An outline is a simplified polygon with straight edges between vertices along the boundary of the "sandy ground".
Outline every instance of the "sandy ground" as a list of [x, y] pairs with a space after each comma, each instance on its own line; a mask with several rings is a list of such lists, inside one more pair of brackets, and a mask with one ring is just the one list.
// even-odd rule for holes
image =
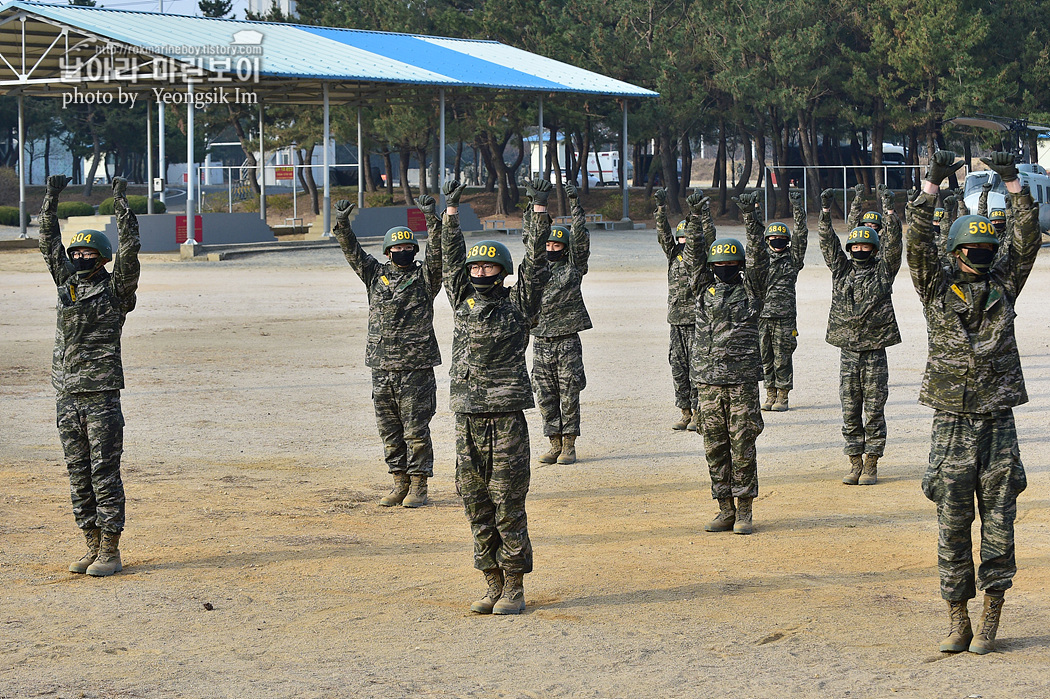
[[[388, 487], [363, 361], [366, 302], [363, 287], [336, 251], [319, 251], [208, 264], [145, 256], [138, 305], [124, 332], [128, 524], [122, 544], [124, 573], [96, 580], [64, 572], [83, 544], [73, 523], [48, 374], [54, 327], [54, 288], [36, 252], [0, 253], [0, 675], [0, 697], [862, 697], [1050, 697], [1050, 514], [1050, 335], [1044, 303], [1050, 295], [1050, 256], [1043, 254], [1019, 304], [1018, 334], [1031, 402], [1015, 411], [1030, 485], [1019, 501], [1017, 544], [1020, 571], [1004, 611], [998, 654], [947, 656], [936, 651], [948, 617], [937, 588], [935, 508], [920, 493], [932, 412], [915, 401], [926, 354], [924, 321], [905, 268], [894, 295], [905, 343], [890, 350], [889, 446], [876, 487], [844, 487], [836, 350], [823, 341], [831, 283], [812, 232], [809, 263], [799, 280], [800, 341], [791, 411], [768, 415], [759, 444], [760, 494], [752, 537], [702, 532], [714, 510], [699, 436], [670, 430], [675, 415], [666, 356], [664, 263], [651, 232], [597, 233], [585, 293], [596, 329], [583, 334], [588, 378], [578, 465], [534, 468], [528, 505], [536, 571], [526, 578], [527, 613], [519, 617], [477, 617], [467, 611], [484, 586], [472, 565], [470, 532], [452, 484], [454, 446], [447, 390], [452, 318], [444, 294], [437, 301], [437, 329], [446, 362], [439, 370], [439, 411], [432, 425], [437, 461], [430, 508], [377, 508]], [[537, 412], [529, 411], [534, 454], [544, 446]]]

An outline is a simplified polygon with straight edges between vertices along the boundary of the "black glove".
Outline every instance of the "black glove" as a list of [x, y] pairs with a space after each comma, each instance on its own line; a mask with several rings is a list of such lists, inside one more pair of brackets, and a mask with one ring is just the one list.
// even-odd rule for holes
[[834, 190], [829, 188], [822, 191], [820, 195], [822, 209], [830, 209], [834, 195]]
[[993, 186], [990, 182], [985, 182], [982, 186], [982, 191], [986, 193], [991, 191], [991, 190]]
[[861, 182], [855, 185], [854, 189], [856, 193], [856, 196], [863, 199], [867, 197], [868, 189], [866, 184]]
[[667, 197], [667, 193], [666, 189], [661, 188], [654, 191], [654, 197], [658, 206], [662, 206], [666, 205]]
[[126, 195], [127, 183], [127, 179], [122, 177], [115, 177], [112, 181], [112, 190], [114, 198], [122, 197]]
[[697, 191], [687, 197], [686, 202], [689, 206], [692, 212], [697, 215], [701, 214], [704, 209], [708, 206], [710, 200], [709, 197], [705, 197], [702, 191]]
[[527, 196], [532, 200], [534, 206], [546, 206], [548, 200], [553, 186], [550, 182], [542, 178], [538, 177], [527, 183], [526, 192]]
[[425, 216], [436, 216], [436, 201], [431, 195], [423, 194], [416, 199], [416, 205]]
[[576, 199], [580, 196], [577, 188], [574, 184], [570, 182], [566, 182], [563, 186], [565, 192], [567, 196], [571, 199]]
[[934, 154], [926, 174], [925, 179], [932, 184], [938, 185], [947, 177], [952, 174], [963, 166], [962, 162], [955, 162], [956, 158], [956, 154], [951, 151], [938, 151]]
[[998, 174], [1004, 183], [1018, 179], [1018, 171], [1015, 162], [1016, 159], [1014, 154], [1006, 152], [995, 152], [989, 157], [982, 157], [981, 161]]
[[801, 191], [791, 191], [788, 196], [791, 203], [793, 207], [801, 208], [803, 204], [803, 195]]
[[955, 194], [950, 194], [945, 196], [943, 200], [944, 207], [946, 210], [950, 210], [954, 207], [956, 200]]
[[919, 193], [919, 189], [912, 189], [908, 190], [907, 196], [909, 201], [913, 201], [918, 198]]
[[337, 201], [335, 205], [337, 214], [336, 215], [337, 224], [348, 225], [351, 212], [356, 208], [356, 204], [344, 199], [342, 199]]
[[894, 192], [884, 185], [880, 185], [878, 190], [881, 198], [884, 204], [884, 207], [887, 211], [892, 208], [895, 202], [895, 196]]
[[457, 180], [453, 179], [445, 182], [443, 186], [442, 190], [446, 198], [446, 206], [451, 207], [458, 207], [461, 196], [467, 185], [461, 183]]
[[46, 194], [51, 195], [58, 195], [68, 184], [72, 178], [62, 175], [50, 175], [46, 181]]
[[753, 213], [755, 205], [757, 202], [757, 193], [746, 193], [732, 198], [742, 213]]

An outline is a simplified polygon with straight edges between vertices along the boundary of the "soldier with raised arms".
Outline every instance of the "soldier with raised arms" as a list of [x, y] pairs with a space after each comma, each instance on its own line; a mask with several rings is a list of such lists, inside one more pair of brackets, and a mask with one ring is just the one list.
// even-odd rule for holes
[[455, 416], [456, 446], [456, 483], [473, 536], [475, 568], [483, 572], [487, 586], [486, 594], [469, 607], [477, 614], [518, 614], [526, 610], [522, 578], [533, 569], [533, 553], [528, 531], [525, 503], [530, 483], [530, 455], [529, 436], [524, 410], [535, 406], [525, 358], [532, 321], [539, 312], [543, 287], [550, 278], [546, 247], [552, 223], [545, 206], [553, 185], [538, 178], [529, 183], [527, 190], [531, 203], [525, 217], [527, 246], [513, 287], [504, 284], [515, 268], [508, 248], [501, 242], [486, 239], [467, 248], [460, 228], [457, 204], [462, 187], [455, 180], [445, 184], [448, 204], [444, 214], [442, 239], [444, 279], [455, 319], [450, 373], [450, 404]]
[[[69, 566], [70, 572], [102, 577], [122, 571], [119, 543], [125, 524], [125, 495], [120, 469], [123, 446], [123, 418], [119, 391], [124, 388], [121, 348], [122, 329], [127, 315], [135, 308], [140, 269], [138, 255], [140, 244], [137, 218], [128, 205], [125, 178], [115, 178], [112, 187], [118, 234], [118, 248], [115, 260], [109, 239], [98, 230], [81, 230], [72, 236], [68, 250], [62, 244], [57, 215], [58, 196], [70, 180], [63, 175], [49, 176], [41, 212], [39, 246], [58, 290], [57, 325], [51, 376], [57, 395], [57, 424], [70, 480], [74, 519], [87, 540], [88, 552]], [[114, 259], [112, 274], [104, 266]]]
[[885, 227], [881, 234], [870, 225], [858, 225], [850, 231], [845, 246], [845, 252], [832, 226], [830, 209], [834, 190], [827, 189], [821, 195], [822, 210], [819, 221], [820, 248], [832, 275], [832, 292], [826, 341], [840, 348], [840, 395], [843, 417], [842, 433], [846, 442], [844, 450], [850, 461], [850, 470], [842, 480], [848, 485], [874, 485], [877, 481], [877, 464], [885, 449], [887, 434], [885, 415], [889, 380], [886, 348], [901, 342], [892, 301], [892, 286], [902, 261], [902, 225], [892, 207], [892, 193], [883, 189], [885, 217], [869, 218], [869, 223]]
[[435, 213], [435, 202], [432, 196], [422, 195], [417, 202], [427, 220], [428, 240], [423, 264], [414, 259], [420, 248], [412, 230], [404, 226], [391, 227], [384, 236], [383, 251], [388, 260], [382, 263], [362, 248], [349, 222], [349, 217], [356, 205], [344, 199], [336, 202], [336, 224], [333, 231], [348, 262], [366, 286], [369, 307], [365, 362], [372, 372], [372, 394], [378, 430], [383, 441], [387, 468], [393, 479], [392, 491], [378, 502], [382, 506], [415, 508], [428, 504], [428, 479], [433, 476], [434, 454], [429, 425], [436, 411], [436, 381], [433, 367], [442, 363], [433, 325], [433, 301], [441, 287], [441, 224]]
[[[1013, 203], [1013, 225], [1010, 238], [1002, 244], [991, 221], [980, 215], [964, 215], [951, 224], [947, 244], [950, 266], [943, 265], [944, 250], [938, 249], [931, 225], [939, 184], [962, 164], [950, 150], [935, 153], [920, 194], [909, 206], [913, 223], [908, 236], [907, 255], [913, 283], [923, 305], [928, 331], [928, 358], [918, 401], [934, 409], [930, 456], [922, 484], [923, 493], [938, 506], [938, 564], [941, 594], [949, 606], [949, 631], [940, 644], [940, 651], [984, 654], [993, 651], [1005, 595], [1016, 572], [1014, 533], [1017, 495], [1028, 485], [1020, 456], [1012, 407], [1028, 402], [1015, 333], [1016, 300], [1032, 270], [1040, 245], [1038, 210], [1027, 188], [1020, 184], [1013, 154], [1000, 152], [982, 160], [1001, 177]], [[976, 503], [981, 519], [980, 563], [975, 574], [971, 538]], [[983, 609], [975, 634], [969, 618], [968, 603], [980, 588], [984, 592]], [[998, 255], [1003, 244], [1010, 249]]]
[[706, 247], [702, 224], [710, 200], [701, 193], [694, 193], [686, 199], [694, 215], [689, 226], [686, 259], [695, 298], [696, 323], [692, 371], [697, 388], [701, 430], [711, 481], [712, 497], [719, 503], [719, 513], [704, 529], [710, 532], [732, 531], [743, 536], [753, 532], [753, 500], [758, 496], [758, 482], [756, 441], [764, 426], [760, 408], [758, 382], [763, 377], [758, 338], [759, 320], [767, 287], [768, 248], [762, 241], [762, 226], [753, 215], [758, 193], [742, 194], [736, 201], [744, 216], [748, 243], [746, 249], [740, 241], [732, 238], [717, 238]]

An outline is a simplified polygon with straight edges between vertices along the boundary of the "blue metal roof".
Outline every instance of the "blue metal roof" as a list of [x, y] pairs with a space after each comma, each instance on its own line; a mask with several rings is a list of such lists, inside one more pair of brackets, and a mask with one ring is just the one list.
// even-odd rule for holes
[[653, 91], [493, 41], [480, 41], [289, 24], [199, 17], [30, 2], [16, 0], [0, 6], [0, 18], [22, 11], [117, 42], [173, 58], [184, 57], [189, 53], [164, 49], [182, 46], [192, 49], [233, 44], [233, 33], [253, 30], [262, 33], [260, 71], [262, 78], [292, 78], [454, 87], [471, 87], [527, 91], [635, 97], [658, 96]]

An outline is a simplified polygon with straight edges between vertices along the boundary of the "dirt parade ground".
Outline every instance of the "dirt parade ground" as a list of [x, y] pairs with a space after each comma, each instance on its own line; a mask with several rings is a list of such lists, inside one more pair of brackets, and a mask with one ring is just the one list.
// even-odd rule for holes
[[[838, 350], [824, 342], [831, 283], [812, 220], [808, 262], [799, 279], [799, 342], [790, 412], [769, 414], [758, 444], [760, 489], [752, 537], [702, 531], [715, 510], [700, 436], [669, 429], [676, 418], [667, 355], [665, 263], [652, 231], [593, 233], [593, 254], [583, 290], [595, 327], [582, 335], [587, 375], [577, 465], [533, 467], [528, 507], [536, 570], [525, 578], [527, 613], [517, 617], [476, 616], [467, 609], [484, 591], [483, 576], [472, 567], [470, 531], [454, 487], [453, 417], [448, 408], [451, 313], [444, 292], [437, 299], [437, 330], [444, 361], [438, 372], [439, 411], [432, 424], [437, 459], [428, 508], [377, 508], [389, 485], [370, 399], [371, 376], [363, 361], [367, 304], [362, 284], [335, 248], [207, 263], [144, 255], [138, 302], [123, 331], [127, 527], [121, 542], [124, 572], [98, 579], [65, 572], [84, 542], [73, 521], [49, 375], [55, 324], [53, 284], [37, 251], [0, 252], [0, 697], [743, 697], [1050, 697], [1050, 315], [1050, 254], [1044, 249], [1018, 304], [1018, 338], [1030, 402], [1014, 411], [1029, 485], [1017, 503], [1017, 576], [1003, 612], [998, 653], [945, 655], [936, 651], [949, 619], [938, 589], [935, 509], [919, 489], [928, 456], [932, 410], [916, 403], [927, 352], [925, 322], [904, 263], [893, 294], [904, 343], [890, 349], [889, 443], [874, 487], [845, 487], [838, 385]], [[534, 458], [545, 445], [537, 410], [528, 411]], [[518, 260], [521, 241], [506, 239]], [[719, 229], [743, 238], [742, 228]]]

